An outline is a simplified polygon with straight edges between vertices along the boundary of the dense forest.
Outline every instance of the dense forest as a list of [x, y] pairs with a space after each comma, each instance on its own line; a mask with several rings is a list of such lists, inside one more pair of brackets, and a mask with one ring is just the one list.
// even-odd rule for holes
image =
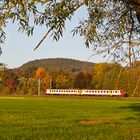
[[140, 61], [136, 61], [134, 62], [132, 67], [123, 67], [119, 64], [115, 63], [101, 63], [95, 64], [90, 62], [86, 62], [70, 59], [58, 58], [60, 59], [47, 59], [37, 60], [29, 62], [18, 68], [14, 69], [9, 69], [5, 67], [1, 63], [0, 76], [0, 95], [38, 95], [38, 82], [39, 80], [41, 84], [41, 92], [40, 90], [41, 95], [45, 95], [45, 92], [47, 88], [61, 88], [59, 89], [67, 88], [71, 88], [86, 89], [84, 88], [93, 89], [118, 89], [125, 90], [128, 94], [130, 96], [140, 96]]

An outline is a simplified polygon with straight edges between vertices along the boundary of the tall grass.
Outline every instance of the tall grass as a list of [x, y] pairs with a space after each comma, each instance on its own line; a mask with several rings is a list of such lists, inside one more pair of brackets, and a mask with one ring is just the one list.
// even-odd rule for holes
[[[0, 97], [0, 140], [140, 140], [140, 100], [136, 100], [127, 98], [120, 99], [122, 98], [113, 99], [115, 98], [106, 98], [68, 97], [50, 97]], [[86, 123], [86, 121], [95, 122], [92, 124]], [[82, 121], [85, 121], [85, 123], [79, 123]], [[106, 119], [109, 122], [105, 122]]]

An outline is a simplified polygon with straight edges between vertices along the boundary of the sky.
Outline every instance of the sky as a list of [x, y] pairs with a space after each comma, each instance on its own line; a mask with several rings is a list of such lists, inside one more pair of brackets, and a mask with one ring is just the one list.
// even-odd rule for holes
[[33, 36], [28, 37], [28, 36], [23, 33], [17, 31], [19, 27], [15, 24], [8, 23], [6, 28], [5, 29], [5, 33], [6, 31], [7, 38], [5, 42], [2, 46], [2, 54], [0, 57], [0, 63], [4, 63], [5, 64], [10, 68], [15, 68], [19, 67], [25, 63], [29, 62], [30, 61], [38, 59], [51, 58], [69, 58], [83, 61], [87, 61], [96, 63], [103, 62], [105, 61], [103, 57], [101, 56], [97, 56], [91, 57], [88, 61], [88, 59], [93, 53], [92, 49], [93, 45], [91, 48], [86, 48], [84, 44], [84, 39], [78, 35], [77, 35], [73, 37], [71, 31], [72, 29], [78, 25], [79, 20], [86, 16], [85, 10], [81, 9], [73, 16], [72, 21], [68, 21], [66, 25], [66, 29], [62, 38], [57, 42], [52, 40], [52, 39], [49, 35], [35, 52], [34, 49], [36, 45], [37, 45], [47, 31], [47, 27], [36, 27]]

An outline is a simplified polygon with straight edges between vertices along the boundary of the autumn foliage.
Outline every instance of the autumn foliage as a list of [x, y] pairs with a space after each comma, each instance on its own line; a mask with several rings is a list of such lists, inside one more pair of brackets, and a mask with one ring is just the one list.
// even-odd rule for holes
[[51, 68], [51, 69], [43, 67], [31, 67], [27, 69], [24, 69], [16, 71], [16, 72], [12, 70], [6, 69], [2, 71], [0, 71], [0, 95], [7, 95], [11, 94], [24, 95], [37, 95], [38, 93], [38, 80], [40, 80], [41, 92], [42, 95], [44, 95], [47, 88], [58, 88], [62, 89], [66, 88], [89, 89], [116, 89], [125, 90], [128, 94], [130, 96], [140, 96], [140, 62], [138, 61], [137, 61], [133, 63], [133, 67], [123, 67], [120, 65], [116, 63], [111, 64], [107, 63], [103, 63], [95, 64], [90, 68], [77, 71], [73, 71], [63, 69]]
[[36, 71], [36, 73], [35, 78], [39, 79], [44, 77], [46, 73], [46, 72], [45, 68], [41, 67], [39, 67]]

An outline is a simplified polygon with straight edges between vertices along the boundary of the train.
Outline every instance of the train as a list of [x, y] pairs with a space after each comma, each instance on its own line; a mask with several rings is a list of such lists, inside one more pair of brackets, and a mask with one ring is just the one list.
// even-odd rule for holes
[[86, 89], [47, 89], [46, 91], [46, 95], [76, 95], [83, 96], [81, 95], [86, 96], [125, 96], [126, 94], [126, 92], [122, 90], [102, 90]]

